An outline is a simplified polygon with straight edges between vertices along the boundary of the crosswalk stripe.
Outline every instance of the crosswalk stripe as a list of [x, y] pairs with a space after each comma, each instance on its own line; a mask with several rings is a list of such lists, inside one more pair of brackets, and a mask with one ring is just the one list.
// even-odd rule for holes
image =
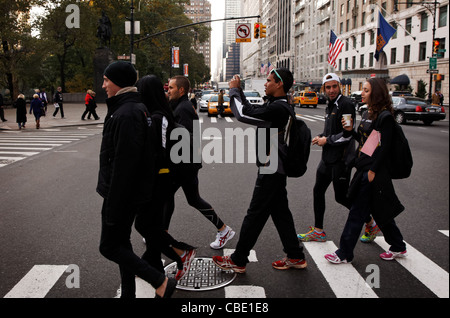
[[[400, 264], [410, 272], [434, 293], [439, 297], [444, 298], [449, 298], [449, 273], [444, 270], [409, 244], [406, 242], [408, 256], [404, 258], [395, 258]], [[389, 245], [381, 235], [374, 241], [385, 250], [389, 249]]]
[[232, 118], [228, 117], [225, 117], [225, 120], [230, 123], [234, 122], [233, 121]]
[[46, 150], [50, 150], [51, 148], [32, 147], [12, 147], [2, 146], [4, 147], [0, 147], [0, 150], [39, 150], [43, 151]]
[[351, 264], [341, 264], [337, 265], [329, 262], [324, 258], [325, 254], [334, 252], [338, 249], [335, 244], [331, 241], [325, 242], [304, 242], [303, 244], [311, 256], [324, 277], [335, 294], [337, 298], [378, 298], [374, 291], [372, 290], [363, 278]]
[[37, 154], [40, 152], [26, 152], [10, 151], [0, 151], [0, 154], [6, 155], [4, 154], [11, 155], [15, 155], [32, 156]]
[[263, 287], [257, 286], [250, 286], [242, 285], [238, 286], [234, 285], [235, 286], [227, 286], [223, 289], [225, 289], [225, 298], [266, 298], [265, 290]]
[[439, 232], [440, 232], [448, 237], [449, 237], [449, 230], [439, 230]]
[[67, 265], [35, 265], [3, 298], [44, 298], [68, 267]]

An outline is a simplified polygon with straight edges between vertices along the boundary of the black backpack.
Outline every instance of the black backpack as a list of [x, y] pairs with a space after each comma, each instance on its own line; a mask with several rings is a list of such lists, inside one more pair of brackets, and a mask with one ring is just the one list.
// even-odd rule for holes
[[[390, 175], [392, 179], [401, 179], [408, 178], [411, 174], [412, 169], [413, 165], [413, 160], [411, 150], [407, 139], [400, 125], [394, 120], [395, 126], [394, 130], [392, 143], [391, 154], [388, 164], [388, 170]], [[383, 111], [379, 116], [378, 121], [379, 119], [380, 124], [385, 117], [392, 115], [387, 111]]]
[[307, 165], [310, 153], [311, 139], [311, 131], [303, 120], [297, 117], [294, 111], [290, 105], [285, 104], [289, 111], [290, 117], [286, 130], [285, 136], [285, 140], [287, 148], [287, 158], [284, 164], [286, 175], [289, 177], [297, 178], [303, 176], [307, 170]]

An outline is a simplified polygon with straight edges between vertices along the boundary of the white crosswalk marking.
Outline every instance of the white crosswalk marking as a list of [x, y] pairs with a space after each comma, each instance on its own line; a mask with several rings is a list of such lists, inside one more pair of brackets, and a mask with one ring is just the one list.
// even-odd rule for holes
[[[351, 264], [331, 264], [324, 258], [325, 254], [335, 251], [338, 247], [331, 241], [321, 243], [315, 242], [303, 242], [305, 248], [311, 257], [308, 261], [316, 263], [318, 269], [327, 282], [337, 298], [378, 298], [376, 293], [377, 289], [371, 287]], [[449, 274], [428, 258], [406, 242], [409, 256], [395, 260], [400, 264], [425, 286], [439, 297], [444, 298], [449, 298]], [[44, 298], [68, 268], [68, 265], [35, 265], [3, 298]], [[265, 287], [249, 285], [229, 285], [224, 287], [225, 298], [266, 298]], [[152, 298], [156, 295], [154, 288], [142, 279], [136, 277], [136, 298]], [[381, 235], [375, 241], [382, 249], [387, 250], [389, 246]], [[249, 262], [259, 262], [253, 249], [249, 256]], [[233, 253], [235, 249], [223, 249], [223, 255], [227, 256]], [[442, 233], [448, 237], [449, 230], [441, 230]], [[115, 296], [120, 298], [120, 288]]]
[[36, 155], [41, 152], [50, 150], [57, 147], [87, 138], [100, 132], [99, 130], [95, 132], [66, 133], [58, 132], [51, 134], [47, 132], [42, 132], [31, 135], [28, 133], [10, 133], [0, 134], [0, 167], [3, 167], [7, 165], [24, 159], [28, 157]]
[[[394, 258], [398, 262], [410, 272], [434, 293], [439, 297], [444, 298], [449, 298], [449, 273], [444, 270], [409, 244], [406, 242], [408, 256], [404, 258]], [[385, 241], [384, 237], [376, 237], [378, 238], [374, 241], [385, 250], [389, 250], [389, 244]]]
[[225, 289], [225, 298], [266, 298], [266, 296], [265, 291], [263, 287], [255, 286], [248, 286], [242, 285], [244, 286], [226, 286]]
[[337, 250], [336, 245], [330, 241], [325, 242], [304, 242], [305, 249], [306, 248], [333, 291], [337, 298], [379, 298], [375, 293], [351, 264], [333, 264], [327, 261], [324, 257], [325, 254], [331, 253]]
[[12, 290], [5, 295], [4, 298], [44, 298], [68, 267], [68, 265], [35, 265], [20, 281], [19, 283], [14, 286]]

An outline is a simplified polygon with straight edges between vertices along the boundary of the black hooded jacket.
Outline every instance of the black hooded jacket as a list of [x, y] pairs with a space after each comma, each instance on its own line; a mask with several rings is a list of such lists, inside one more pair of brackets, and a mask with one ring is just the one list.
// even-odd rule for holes
[[126, 92], [106, 100], [108, 111], [105, 119], [100, 154], [100, 168], [98, 178], [97, 192], [105, 199], [105, 205], [106, 221], [110, 224], [116, 224], [122, 220], [122, 216], [128, 213], [135, 213], [136, 206], [150, 202], [154, 179], [154, 167], [155, 161], [153, 148], [154, 144], [150, 139], [147, 109], [140, 101], [140, 95], [136, 92]]

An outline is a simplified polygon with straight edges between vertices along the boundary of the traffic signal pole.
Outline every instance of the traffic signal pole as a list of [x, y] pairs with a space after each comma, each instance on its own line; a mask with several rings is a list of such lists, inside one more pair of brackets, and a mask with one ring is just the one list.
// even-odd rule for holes
[[221, 21], [234, 20], [248, 19], [255, 18], [260, 19], [260, 18], [259, 14], [258, 16], [254, 16], [236, 17], [227, 18], [211, 20], [203, 21], [189, 24], [176, 27], [163, 31], [149, 35], [146, 36], [140, 39], [134, 41], [134, 43], [138, 43], [142, 41], [144, 41], [156, 36], [166, 33], [174, 31], [179, 29], [197, 25], [202, 24]]

